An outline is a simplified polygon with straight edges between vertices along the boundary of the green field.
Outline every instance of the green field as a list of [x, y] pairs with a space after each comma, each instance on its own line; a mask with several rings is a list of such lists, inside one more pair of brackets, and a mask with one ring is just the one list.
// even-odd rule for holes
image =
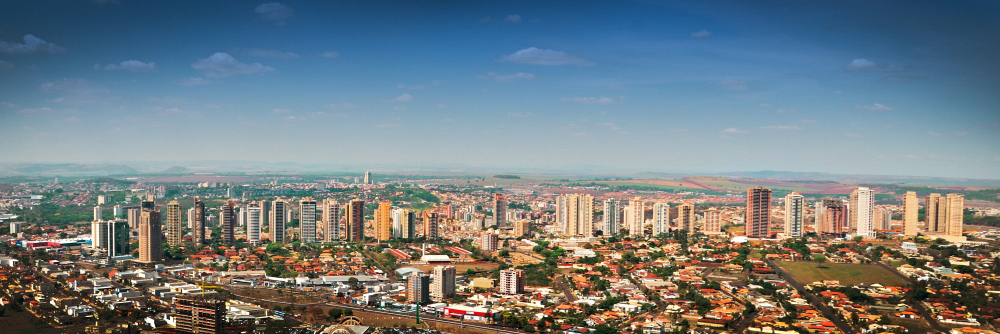
[[839, 281], [841, 285], [851, 285], [863, 283], [868, 284], [873, 284], [877, 283], [886, 286], [900, 286], [908, 284], [906, 280], [885, 269], [874, 265], [854, 264], [830, 263], [824, 264], [824, 268], [818, 268], [816, 262], [800, 262], [783, 261], [775, 263], [789, 272], [795, 280], [803, 284], [807, 284], [818, 281], [829, 280], [835, 280]]

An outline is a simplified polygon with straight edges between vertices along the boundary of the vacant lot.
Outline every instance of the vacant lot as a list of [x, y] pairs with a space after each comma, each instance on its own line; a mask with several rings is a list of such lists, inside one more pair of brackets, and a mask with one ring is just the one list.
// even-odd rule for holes
[[[456, 273], [459, 275], [464, 275], [468, 269], [472, 269], [478, 272], [496, 270], [499, 266], [499, 264], [486, 262], [478, 262], [474, 263], [461, 263], [449, 264], [456, 267]], [[401, 267], [406, 268], [417, 268], [427, 273], [431, 273], [434, 267], [439, 266], [427, 264], [425, 265], [406, 265]]]
[[874, 265], [829, 263], [824, 265], [825, 268], [818, 268], [816, 262], [799, 262], [783, 261], [775, 263], [791, 274], [795, 280], [803, 284], [807, 284], [818, 281], [829, 280], [835, 280], [839, 281], [841, 285], [851, 285], [863, 283], [868, 284], [873, 284], [877, 283], [886, 286], [901, 286], [909, 283], [892, 272]]

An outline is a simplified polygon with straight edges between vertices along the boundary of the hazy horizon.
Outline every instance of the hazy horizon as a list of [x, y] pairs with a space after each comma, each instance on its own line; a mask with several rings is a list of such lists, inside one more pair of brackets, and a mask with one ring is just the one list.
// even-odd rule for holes
[[457, 166], [562, 170], [567, 169], [679, 173], [705, 171], [712, 173], [762, 171], [1000, 179], [1000, 19], [1000, 2], [770, 2], [573, 2], [361, 2], [123, 1], [13, 1], [0, 16], [0, 163], [74, 163], [184, 161], [244, 161], [355, 166]]

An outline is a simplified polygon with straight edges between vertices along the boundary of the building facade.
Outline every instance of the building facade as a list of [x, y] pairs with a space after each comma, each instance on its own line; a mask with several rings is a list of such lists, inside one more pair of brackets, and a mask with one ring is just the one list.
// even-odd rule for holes
[[798, 238], [803, 236], [803, 232], [805, 212], [805, 197], [796, 192], [793, 192], [785, 196], [785, 216], [784, 233], [785, 237]]
[[748, 189], [746, 198], [745, 235], [749, 238], [766, 238], [770, 236], [770, 215], [771, 197], [772, 193], [770, 189], [762, 187], [754, 187]]
[[308, 197], [300, 200], [299, 204], [300, 240], [305, 243], [313, 243], [317, 242], [317, 215], [316, 217], [317, 202], [313, 199]]
[[161, 261], [162, 257], [162, 250], [163, 236], [161, 224], [161, 218], [160, 211], [146, 208], [140, 213], [139, 224], [139, 262], [146, 263], [153, 263]]
[[662, 233], [669, 233], [671, 224], [670, 205], [665, 202], [655, 202], [652, 208], [653, 212], [652, 221], [653, 235], [658, 235]]

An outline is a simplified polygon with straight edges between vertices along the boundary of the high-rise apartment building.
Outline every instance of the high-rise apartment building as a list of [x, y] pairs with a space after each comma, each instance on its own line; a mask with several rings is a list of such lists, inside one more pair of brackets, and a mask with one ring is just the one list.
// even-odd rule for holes
[[823, 215], [818, 232], [821, 233], [840, 235], [843, 233], [847, 223], [847, 208], [841, 200], [831, 199], [825, 199], [821, 202], [823, 206]]
[[406, 290], [407, 300], [409, 303], [420, 304], [425, 304], [430, 302], [429, 283], [430, 278], [425, 274], [418, 272], [413, 272], [408, 278], [406, 285]]
[[219, 220], [221, 225], [221, 238], [223, 243], [229, 245], [233, 244], [235, 240], [235, 225], [236, 221], [235, 204], [231, 199], [222, 204], [220, 208]]
[[22, 232], [22, 223], [20, 222], [11, 222], [9, 226], [9, 233], [12, 235], [17, 235], [17, 234]]
[[562, 230], [564, 235], [571, 236], [582, 236], [589, 237], [593, 235], [593, 196], [588, 194], [571, 194], [567, 195], [561, 195], [556, 198], [556, 219]]
[[433, 282], [431, 286], [431, 297], [437, 300], [444, 300], [455, 296], [456, 274], [456, 268], [453, 266], [436, 266], [433, 271]]
[[330, 242], [339, 241], [342, 235], [340, 226], [343, 218], [343, 212], [340, 203], [333, 199], [325, 199], [323, 202], [323, 211], [324, 231], [324, 242]]
[[678, 208], [678, 214], [677, 221], [679, 230], [680, 229], [686, 230], [689, 235], [696, 233], [695, 213], [695, 209], [694, 204], [690, 203], [682, 203]]
[[635, 236], [641, 235], [645, 233], [645, 209], [643, 200], [637, 198], [629, 201], [629, 205], [624, 208], [624, 219], [630, 235]]
[[525, 278], [523, 270], [519, 269], [509, 268], [510, 269], [501, 270], [500, 275], [500, 280], [498, 288], [500, 294], [511, 295], [520, 294], [524, 293]]
[[507, 226], [507, 200], [504, 194], [496, 193], [493, 197], [493, 205], [494, 223], [498, 228], [502, 228]]
[[814, 228], [818, 234], [821, 229], [821, 225], [824, 215], [824, 211], [825, 207], [822, 200], [820, 200], [814, 203], [814, 222], [813, 220]]
[[129, 254], [129, 235], [130, 229], [126, 221], [122, 220], [110, 220], [108, 221], [95, 221], [91, 223], [92, 240], [92, 244], [94, 248], [106, 250], [108, 258]]
[[372, 181], [371, 173], [368, 171], [366, 171], [364, 175], [364, 179], [363, 180], [364, 184], [373, 184], [373, 179]]
[[206, 214], [204, 202], [200, 198], [196, 196], [193, 203], [193, 213], [192, 242], [196, 245], [196, 249], [200, 249], [200, 246], [205, 243], [206, 219]]
[[946, 212], [944, 225], [946, 226], [946, 234], [950, 236], [962, 236], [964, 225], [964, 195], [955, 193], [946, 195], [945, 200], [944, 199]]
[[527, 219], [520, 219], [515, 221], [515, 226], [513, 232], [514, 237], [517, 238], [527, 236], [530, 234], [531, 225], [531, 221]]
[[603, 201], [603, 223], [600, 229], [604, 236], [614, 236], [620, 234], [620, 227], [622, 223], [622, 210], [620, 202], [616, 199], [610, 198]]
[[423, 218], [423, 229], [424, 237], [429, 240], [439, 238], [439, 228], [438, 213], [431, 211], [424, 211]]
[[721, 214], [716, 208], [712, 208], [705, 211], [704, 216], [704, 222], [703, 233], [717, 233], [721, 232]]
[[99, 221], [103, 220], [102, 215], [102, 208], [98, 205], [93, 208], [93, 221]]
[[925, 227], [926, 231], [930, 232], [945, 233], [945, 228], [944, 220], [945, 214], [944, 203], [940, 194], [936, 193], [930, 193], [925, 200]]
[[362, 242], [364, 238], [364, 201], [360, 199], [353, 199], [348, 203], [345, 214], [346, 218], [346, 222], [347, 242]]
[[219, 334], [223, 333], [225, 322], [226, 310], [225, 301], [213, 299], [191, 294], [177, 296], [176, 301], [175, 310], [176, 330], [182, 333], [206, 333]]
[[904, 236], [910, 237], [918, 235], [918, 221], [919, 201], [916, 192], [912, 191], [907, 191], [903, 197], [903, 228]]
[[280, 243], [285, 241], [285, 237], [286, 217], [288, 209], [288, 203], [281, 199], [277, 199], [272, 202], [270, 215], [269, 216], [269, 233], [271, 242]]
[[892, 210], [885, 208], [875, 208], [874, 223], [873, 228], [883, 230], [891, 230], [892, 216]]
[[481, 247], [484, 251], [493, 252], [497, 252], [499, 245], [499, 238], [496, 232], [491, 230], [481, 232]]
[[139, 221], [139, 257], [138, 262], [147, 263], [152, 263], [159, 262], [162, 258], [162, 240], [163, 236], [161, 224], [161, 218], [160, 211], [146, 208], [141, 211]]
[[252, 203], [246, 208], [247, 214], [246, 232], [248, 243], [255, 246], [261, 244], [261, 231], [262, 221], [261, 223], [262, 213], [261, 205], [262, 201]]
[[392, 232], [391, 228], [392, 222], [391, 218], [392, 202], [388, 201], [381, 201], [374, 214], [375, 226], [375, 239], [379, 241], [386, 241], [392, 238]]
[[167, 203], [166, 226], [166, 236], [168, 244], [175, 247], [181, 245], [183, 235], [182, 222], [182, 210], [181, 205], [177, 200], [173, 200]]
[[411, 209], [401, 208], [392, 209], [393, 235], [396, 238], [411, 239], [415, 238], [416, 226], [416, 222], [415, 215]]
[[766, 238], [770, 236], [770, 220], [771, 190], [763, 187], [754, 187], [748, 189], [746, 198], [745, 235], [749, 238]]
[[127, 220], [128, 224], [131, 229], [136, 229], [138, 228], [140, 213], [141, 212], [139, 208], [130, 208], [126, 210], [127, 216]]
[[652, 221], [653, 235], [657, 235], [670, 232], [671, 221], [670, 214], [670, 205], [665, 202], [657, 202], [653, 204], [653, 214]]
[[122, 206], [120, 205], [115, 205], [113, 208], [113, 213], [114, 219], [122, 218], [124, 212]]
[[317, 203], [314, 199], [306, 197], [300, 200], [299, 205], [299, 209], [300, 213], [299, 217], [300, 227], [300, 240], [305, 243], [313, 243], [317, 242], [317, 221], [316, 213]]
[[785, 196], [785, 216], [784, 233], [785, 237], [796, 238], [801, 237], [803, 234], [805, 211], [805, 197], [796, 192], [793, 192]]
[[874, 225], [874, 192], [870, 189], [866, 187], [857, 187], [851, 194], [849, 206], [849, 225], [853, 236], [861, 236], [867, 238], [875, 238]]

